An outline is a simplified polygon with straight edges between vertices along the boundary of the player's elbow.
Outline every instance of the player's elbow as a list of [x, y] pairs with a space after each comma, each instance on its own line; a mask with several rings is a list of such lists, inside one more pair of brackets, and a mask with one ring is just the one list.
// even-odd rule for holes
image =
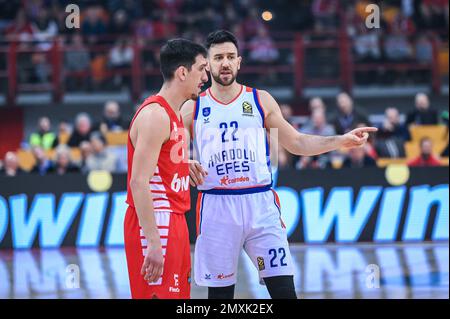
[[136, 189], [137, 190], [144, 188], [148, 183], [148, 181], [145, 181], [143, 178], [139, 177], [135, 176], [137, 177], [131, 177], [130, 180], [130, 187], [133, 193]]

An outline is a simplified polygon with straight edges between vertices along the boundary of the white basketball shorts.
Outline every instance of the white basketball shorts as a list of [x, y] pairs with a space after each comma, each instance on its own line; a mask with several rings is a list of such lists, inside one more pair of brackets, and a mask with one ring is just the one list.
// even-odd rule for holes
[[239, 256], [243, 248], [250, 258], [258, 271], [260, 279], [267, 277], [286, 275], [293, 275], [293, 268], [291, 255], [289, 249], [286, 230], [281, 218], [279, 200], [275, 191], [270, 189], [266, 191], [240, 195], [228, 195], [204, 193], [199, 193], [197, 205], [197, 230], [198, 236], [196, 242], [194, 256], [194, 277], [197, 285], [212, 287], [222, 287], [232, 285], [236, 283]]

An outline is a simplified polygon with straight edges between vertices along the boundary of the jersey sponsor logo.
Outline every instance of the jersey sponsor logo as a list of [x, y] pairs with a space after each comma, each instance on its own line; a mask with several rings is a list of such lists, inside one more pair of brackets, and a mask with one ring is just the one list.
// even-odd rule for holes
[[256, 163], [258, 158], [257, 155], [258, 155], [255, 151], [243, 149], [231, 149], [221, 151], [211, 156], [208, 162], [208, 169], [215, 168], [217, 175], [221, 176], [232, 173], [245, 173], [250, 171], [250, 164]]
[[231, 277], [234, 276], [234, 273], [229, 274], [225, 275], [222, 273], [216, 276], [216, 278], [220, 280], [226, 279]]
[[204, 279], [207, 280], [211, 280], [211, 274], [205, 274]]
[[253, 116], [253, 109], [252, 104], [248, 103], [250, 102], [245, 101], [242, 103], [242, 107], [243, 115], [252, 116]]
[[263, 257], [257, 257], [257, 263], [259, 271], [261, 271], [265, 269], [265, 265]]
[[227, 185], [238, 183], [248, 182], [250, 181], [249, 177], [243, 176], [235, 178], [230, 179], [228, 176], [224, 176], [220, 181], [220, 184], [224, 186], [229, 186]]
[[178, 173], [176, 173], [173, 178], [173, 179], [171, 183], [171, 188], [174, 192], [185, 191], [189, 190], [189, 176], [178, 177]]
[[173, 286], [169, 287], [169, 291], [172, 292], [178, 293], [180, 292], [179, 283], [179, 276], [178, 274], [174, 274], [173, 278], [174, 282]]

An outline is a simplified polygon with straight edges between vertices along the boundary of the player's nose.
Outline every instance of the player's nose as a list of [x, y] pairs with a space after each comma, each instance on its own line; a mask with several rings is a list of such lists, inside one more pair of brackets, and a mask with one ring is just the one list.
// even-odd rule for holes
[[208, 81], [208, 76], [205, 70], [202, 74], [201, 80], [204, 84], [205, 83]]

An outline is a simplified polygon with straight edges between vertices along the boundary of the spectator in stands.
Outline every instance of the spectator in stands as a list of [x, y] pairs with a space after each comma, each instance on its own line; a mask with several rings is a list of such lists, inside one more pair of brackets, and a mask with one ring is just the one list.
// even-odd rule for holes
[[355, 110], [352, 99], [347, 93], [343, 92], [336, 97], [338, 112], [334, 118], [333, 123], [336, 133], [340, 135], [348, 132], [354, 128], [356, 124], [362, 122], [369, 123], [365, 115], [356, 110]]
[[4, 32], [6, 36], [6, 39], [11, 41], [16, 40], [23, 42], [31, 41], [33, 36], [33, 29], [31, 24], [27, 19], [25, 11], [22, 9], [17, 12], [16, 17], [12, 24], [7, 27]]
[[92, 6], [87, 8], [84, 12], [84, 18], [81, 27], [81, 31], [83, 36], [87, 37], [87, 42], [90, 44], [96, 44], [100, 42], [100, 37], [105, 35], [107, 31], [107, 28], [102, 18], [102, 9], [96, 6]]
[[[120, 38], [111, 50], [109, 54], [109, 64], [111, 68], [118, 70], [122, 70], [125, 68], [130, 68], [132, 63], [134, 54], [133, 49], [130, 42], [125, 38]], [[129, 76], [123, 76], [120, 74], [116, 74], [114, 78], [114, 83], [116, 87], [121, 86], [124, 81], [124, 77], [127, 84], [130, 84]]]
[[320, 109], [316, 109], [311, 115], [310, 121], [305, 124], [299, 131], [305, 134], [327, 136], [336, 135], [336, 132], [333, 126], [327, 123], [326, 116], [324, 111]]
[[326, 112], [326, 106], [321, 97], [314, 97], [310, 99], [309, 104], [309, 109], [311, 113], [312, 114], [315, 110], [319, 109], [323, 111], [324, 112]]
[[49, 50], [52, 46], [52, 39], [58, 35], [58, 26], [55, 20], [51, 18], [47, 9], [42, 8], [38, 16], [37, 15], [37, 20], [32, 23], [33, 35], [34, 40], [38, 42], [37, 47], [39, 49], [45, 51]]
[[406, 123], [408, 126], [412, 124], [419, 125], [434, 125], [438, 124], [438, 116], [437, 112], [430, 107], [430, 102], [428, 96], [424, 93], [418, 93], [415, 97], [415, 110], [409, 113], [408, 112]]
[[[6, 27], [4, 31], [5, 37], [7, 41], [19, 41], [17, 48], [20, 50], [31, 50], [32, 46], [30, 42], [33, 38], [33, 29], [30, 22], [27, 18], [25, 11], [21, 8], [17, 13], [15, 19], [10, 25]], [[30, 54], [19, 54], [16, 61], [17, 69], [18, 81], [21, 83], [29, 83], [37, 80], [36, 77], [35, 65]]]
[[324, 28], [333, 28], [337, 26], [336, 22], [337, 18], [338, 7], [339, 5], [338, 0], [313, 0], [312, 5], [312, 13], [315, 18], [316, 22], [321, 24]]
[[79, 149], [80, 147], [81, 158], [79, 163], [78, 164], [82, 173], [84, 173], [88, 172], [86, 165], [87, 158], [93, 153], [93, 151], [91, 143], [88, 141], [84, 141], [80, 144]]
[[54, 165], [52, 161], [48, 158], [44, 150], [40, 147], [32, 147], [32, 152], [36, 161], [35, 165], [34, 166], [30, 171], [30, 173], [35, 173], [40, 175], [43, 176], [53, 171], [54, 169]]
[[258, 30], [265, 28], [265, 26], [261, 20], [258, 13], [258, 9], [256, 7], [252, 7], [245, 11], [241, 25], [242, 25], [242, 30], [246, 41], [258, 35]]
[[75, 173], [80, 172], [80, 168], [74, 164], [73, 163], [71, 159], [70, 149], [66, 146], [64, 145], [60, 145], [56, 150], [56, 154], [53, 172], [58, 175], [63, 175], [67, 173]]
[[3, 166], [1, 173], [2, 175], [7, 176], [13, 177], [14, 176], [21, 175], [25, 172], [19, 167], [19, 162], [16, 153], [10, 151], [5, 154]]
[[375, 145], [376, 151], [379, 157], [399, 158], [405, 156], [404, 143], [410, 139], [409, 132], [407, 128], [400, 121], [400, 115], [398, 109], [390, 107], [385, 110], [385, 118], [376, 135], [377, 139]]
[[354, 36], [354, 46], [355, 56], [358, 61], [365, 62], [375, 62], [380, 60], [382, 55], [380, 46], [379, 33], [369, 29], [363, 24], [358, 25], [359, 32]]
[[416, 29], [416, 28], [412, 19], [406, 14], [401, 11], [399, 11], [395, 16], [392, 22], [391, 23], [390, 28], [391, 32], [396, 32], [394, 33], [400, 34], [411, 35], [415, 33]]
[[114, 13], [109, 26], [108, 31], [109, 34], [115, 37], [120, 36], [129, 35], [131, 31], [130, 24], [130, 23], [127, 12], [123, 9], [119, 9]]
[[173, 37], [177, 34], [177, 27], [176, 25], [170, 17], [170, 16], [169, 12], [165, 11], [157, 10], [155, 14], [153, 23], [154, 37], [159, 40], [166, 39]]
[[59, 140], [59, 143], [62, 144], [67, 144], [68, 139], [69, 139], [72, 132], [72, 127], [70, 123], [66, 120], [61, 120], [58, 125], [58, 140], [61, 136], [68, 137], [63, 141]]
[[342, 168], [353, 168], [372, 167], [376, 167], [376, 161], [371, 157], [366, 154], [364, 146], [360, 147], [353, 148], [348, 151], [348, 155], [344, 160], [342, 166]]
[[419, 11], [416, 17], [416, 21], [419, 26], [423, 29], [447, 29], [449, 24], [449, 0], [427, 0], [425, 1], [421, 1], [418, 6], [419, 7]]
[[[79, 73], [84, 71], [88, 71], [90, 66], [90, 55], [83, 41], [83, 36], [79, 33], [74, 33], [71, 39], [71, 43], [67, 46], [67, 50], [65, 52], [65, 65], [67, 72], [74, 72]], [[88, 77], [68, 76], [68, 85], [70, 89], [80, 87], [85, 87], [86, 89]]]
[[[325, 112], [319, 108], [312, 112], [310, 120], [300, 129], [301, 133], [313, 135], [329, 136], [336, 135], [335, 129], [332, 125], [328, 124], [326, 119]], [[319, 155], [310, 157], [306, 156], [302, 156], [297, 164], [297, 168], [301, 169], [308, 168], [324, 168], [329, 165], [330, 159], [333, 154], [329, 153]]]
[[410, 135], [407, 128], [401, 122], [400, 118], [400, 114], [397, 108], [393, 107], [390, 107], [385, 110], [385, 116], [384, 120], [377, 133], [377, 137], [386, 139], [388, 138], [395, 137], [400, 139], [406, 141], [410, 139]]
[[274, 43], [271, 37], [270, 37], [266, 28], [259, 28], [257, 34], [257, 35], [250, 40], [249, 47], [250, 51], [249, 55], [249, 59], [254, 62], [259, 63], [273, 63], [278, 59], [279, 55], [278, 49], [276, 48]]
[[35, 48], [38, 50], [31, 54], [33, 64], [37, 80], [41, 83], [48, 83], [51, 72], [50, 62], [46, 54], [53, 46], [53, 40], [58, 34], [58, 25], [49, 15], [48, 9], [40, 8], [39, 13], [32, 24], [33, 34], [33, 40], [37, 42]]
[[107, 101], [104, 107], [103, 118], [97, 126], [95, 130], [99, 130], [104, 134], [109, 131], [122, 131], [128, 129], [128, 124], [122, 119], [118, 102], [114, 101]]
[[420, 155], [417, 157], [413, 159], [408, 162], [408, 166], [414, 167], [423, 166], [441, 166], [440, 160], [437, 156], [433, 154], [433, 146], [432, 141], [429, 137], [425, 137], [421, 139], [420, 144]]
[[[311, 115], [313, 114], [317, 111], [323, 112], [326, 116], [326, 106], [322, 99], [319, 97], [314, 97], [310, 99], [309, 104], [309, 110]], [[310, 126], [314, 126], [314, 124], [312, 121], [312, 116], [310, 116], [306, 122], [303, 126], [306, 127]], [[333, 129], [334, 131], [334, 126]]]
[[418, 62], [427, 64], [432, 62], [433, 56], [433, 47], [431, 42], [426, 35], [421, 35], [417, 40], [415, 44], [415, 57]]
[[407, 36], [397, 29], [395, 29], [392, 33], [387, 35], [384, 41], [384, 52], [387, 59], [392, 62], [403, 62], [412, 60], [412, 52], [413, 54], [412, 48], [408, 40]]
[[55, 133], [50, 131], [51, 125], [50, 121], [48, 117], [45, 116], [38, 119], [38, 131], [31, 134], [29, 140], [29, 145], [32, 147], [40, 147], [45, 150], [52, 149], [58, 145], [58, 139]]
[[154, 35], [154, 30], [152, 22], [149, 18], [143, 17], [137, 21], [135, 25], [134, 32], [140, 44], [144, 44], [148, 41], [152, 39]]
[[117, 165], [117, 159], [115, 155], [107, 150], [105, 146], [106, 142], [104, 138], [101, 134], [96, 132], [92, 134], [90, 141], [92, 146], [92, 150], [93, 150], [92, 154], [87, 157], [86, 162], [86, 167], [88, 171], [97, 170], [105, 170], [111, 172], [115, 172]]
[[88, 141], [90, 140], [90, 136], [92, 132], [92, 127], [91, 120], [88, 114], [86, 113], [82, 113], [78, 114], [75, 120], [75, 128], [70, 137], [67, 144], [70, 147], [79, 147], [80, 143], [84, 141]]

